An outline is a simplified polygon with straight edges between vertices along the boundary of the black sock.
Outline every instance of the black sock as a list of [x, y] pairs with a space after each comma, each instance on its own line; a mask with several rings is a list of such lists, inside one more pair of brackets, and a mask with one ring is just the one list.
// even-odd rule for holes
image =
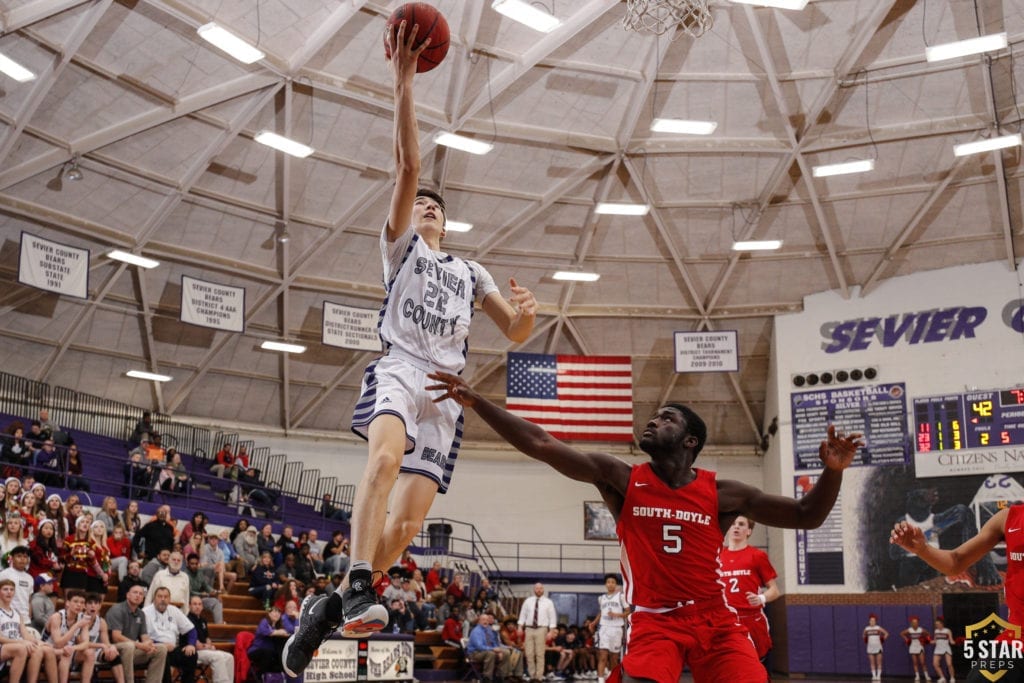
[[341, 591], [337, 591], [329, 597], [325, 607], [324, 615], [329, 622], [340, 622], [343, 616], [343, 604]]

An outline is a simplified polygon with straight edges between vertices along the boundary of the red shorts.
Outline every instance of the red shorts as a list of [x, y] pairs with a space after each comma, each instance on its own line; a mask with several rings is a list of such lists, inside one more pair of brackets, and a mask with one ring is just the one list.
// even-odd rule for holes
[[[724, 605], [692, 611], [682, 608], [666, 613], [633, 612], [629, 617], [630, 627], [625, 653], [620, 666], [630, 677], [664, 683], [677, 683], [685, 665], [689, 666], [695, 683], [765, 683], [768, 679], [767, 673], [760, 661], [746, 629], [738, 623], [736, 615]], [[622, 681], [618, 667], [608, 679], [608, 683]]]
[[742, 626], [746, 627], [753, 642], [758, 656], [762, 660], [772, 648], [772, 642], [769, 631], [769, 624], [762, 610], [757, 612], [748, 614], [739, 613], [739, 621]]

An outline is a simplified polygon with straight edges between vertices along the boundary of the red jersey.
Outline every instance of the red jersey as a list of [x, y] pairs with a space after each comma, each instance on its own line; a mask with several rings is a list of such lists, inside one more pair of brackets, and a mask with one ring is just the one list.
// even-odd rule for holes
[[1004, 586], [1009, 619], [1010, 623], [1019, 624], [1024, 620], [1024, 504], [1016, 504], [1009, 509], [1004, 532], [1007, 557], [1007, 567]]
[[731, 550], [726, 546], [719, 554], [719, 558], [722, 562], [722, 577], [725, 582], [725, 598], [731, 607], [742, 614], [751, 614], [761, 611], [761, 605], [755, 606], [746, 600], [746, 593], [760, 593], [762, 586], [765, 586], [778, 575], [768, 559], [768, 553], [753, 546], [747, 546], [741, 550]]
[[718, 521], [718, 498], [714, 472], [695, 468], [696, 476], [692, 482], [673, 490], [661, 480], [648, 464], [633, 466], [617, 528], [621, 549], [621, 568], [624, 579], [626, 599], [630, 604], [659, 611], [672, 609], [685, 604], [720, 597], [724, 600], [718, 555], [724, 538]]
[[748, 592], [756, 594], [770, 581], [776, 578], [777, 574], [772, 566], [766, 553], [760, 549], [749, 545], [740, 550], [732, 550], [724, 546], [720, 553], [723, 579], [725, 583], [725, 593], [728, 604], [742, 614], [759, 613], [763, 607], [750, 605], [746, 596]]

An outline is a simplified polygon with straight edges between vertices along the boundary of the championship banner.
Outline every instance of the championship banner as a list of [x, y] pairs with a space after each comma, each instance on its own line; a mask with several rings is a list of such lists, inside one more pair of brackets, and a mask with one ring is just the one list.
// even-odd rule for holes
[[674, 332], [675, 364], [675, 373], [719, 372], [735, 372], [739, 371], [738, 331], [734, 330], [718, 331], [688, 332], [678, 331]]
[[324, 301], [322, 320], [322, 343], [329, 346], [370, 351], [382, 351], [382, 344], [378, 330], [379, 311], [374, 309], [365, 309]]
[[21, 235], [21, 242], [18, 281], [23, 284], [56, 293], [83, 299], [88, 299], [88, 287], [90, 250], [76, 248], [39, 237], [23, 231]]
[[183, 275], [180, 320], [185, 323], [227, 331], [244, 332], [245, 289], [207, 282]]

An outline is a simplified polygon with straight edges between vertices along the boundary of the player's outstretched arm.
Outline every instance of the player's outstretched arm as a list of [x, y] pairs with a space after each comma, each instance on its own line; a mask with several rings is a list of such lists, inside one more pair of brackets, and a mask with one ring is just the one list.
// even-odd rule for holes
[[482, 308], [509, 340], [516, 342], [525, 342], [533, 330], [537, 306], [533, 293], [528, 289], [518, 285], [513, 277], [509, 281], [512, 294], [507, 302], [498, 292], [492, 292], [482, 301]]
[[945, 550], [929, 545], [926, 541], [924, 534], [920, 528], [905, 521], [896, 522], [890, 536], [890, 542], [916, 555], [933, 568], [946, 575], [952, 575], [962, 573], [982, 558], [1004, 538], [1008, 509], [1003, 509], [987, 521], [978, 534], [952, 550]]
[[505, 410], [492, 403], [473, 390], [461, 377], [437, 370], [427, 376], [439, 383], [427, 386], [426, 390], [446, 392], [433, 400], [438, 401], [449, 399], [474, 410], [503, 438], [520, 451], [533, 458], [548, 464], [564, 475], [575, 480], [611, 488], [623, 495], [629, 482], [630, 466], [617, 458], [603, 453], [583, 453], [574, 449], [547, 433], [544, 429]]
[[783, 528], [810, 529], [819, 527], [830, 513], [838, 496], [844, 470], [851, 464], [857, 449], [863, 445], [860, 433], [847, 435], [836, 431], [834, 425], [829, 425], [827, 438], [820, 443], [819, 455], [824, 465], [824, 470], [813, 487], [800, 500], [768, 494], [755, 487], [735, 481], [723, 480], [719, 483], [719, 506], [721, 515], [743, 515], [767, 525]]
[[419, 48], [413, 49], [419, 26], [415, 25], [410, 26], [403, 20], [395, 33], [389, 25], [385, 28], [385, 39], [389, 45], [391, 57], [389, 61], [394, 83], [395, 112], [394, 117], [394, 152], [396, 167], [396, 182], [391, 201], [386, 229], [388, 242], [393, 242], [403, 235], [409, 228], [418, 185], [421, 161], [420, 156], [418, 123], [416, 119], [413, 92], [413, 81], [420, 53], [429, 45], [429, 37]]

